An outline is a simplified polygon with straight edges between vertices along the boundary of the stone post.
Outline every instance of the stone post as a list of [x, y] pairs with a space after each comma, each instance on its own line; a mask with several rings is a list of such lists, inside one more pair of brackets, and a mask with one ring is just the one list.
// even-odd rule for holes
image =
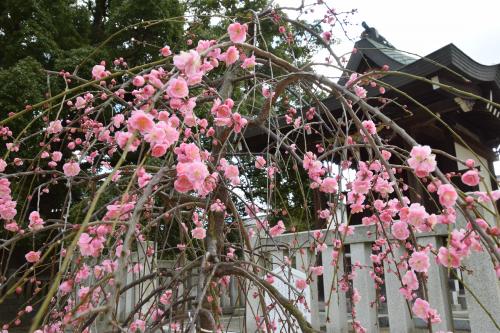
[[[432, 325], [433, 332], [441, 330], [446, 331], [453, 331], [453, 321], [451, 309], [451, 302], [449, 293], [447, 272], [444, 267], [436, 263], [434, 256], [431, 256], [430, 261], [430, 266], [428, 272], [427, 288], [429, 301], [431, 307], [437, 310], [441, 318], [441, 322]], [[434, 236], [418, 237], [418, 243], [424, 246], [430, 244], [437, 249], [442, 245], [441, 240]]]
[[[254, 298], [253, 295], [259, 292], [259, 290], [255, 284], [246, 281], [244, 288], [246, 293], [245, 308], [245, 332], [252, 333], [258, 331], [258, 324], [255, 318], [257, 316], [262, 316], [263, 310], [259, 301], [259, 297]], [[256, 219], [250, 218], [244, 221], [246, 230], [253, 228], [256, 232]], [[252, 249], [260, 242], [260, 236], [257, 232], [252, 239], [251, 237]], [[248, 254], [245, 254], [247, 260], [251, 259]]]
[[[388, 313], [390, 333], [411, 332], [414, 330], [414, 323], [409, 309], [410, 309], [406, 300], [399, 291], [402, 286], [400, 280], [397, 275], [396, 261], [399, 262], [400, 258], [404, 253], [404, 249], [394, 247], [396, 246], [392, 245], [392, 250], [394, 254], [394, 259], [396, 262], [384, 263], [384, 270], [386, 293]], [[402, 276], [406, 272], [400, 272]]]
[[348, 333], [347, 311], [346, 298], [346, 294], [338, 289], [338, 280], [341, 279], [344, 273], [343, 254], [339, 259], [337, 266], [337, 270], [335, 273], [335, 268], [331, 264], [332, 261], [333, 247], [329, 245], [322, 253], [322, 264], [324, 268], [323, 278], [325, 301], [325, 310], [327, 319], [326, 324], [326, 329], [327, 333]]
[[[499, 331], [490, 317], [495, 319], [496, 323], [500, 325], [500, 282], [498, 279], [490, 257], [486, 252], [480, 252], [472, 251], [469, 257], [463, 259], [463, 265], [472, 271], [471, 275], [467, 273], [462, 274], [464, 284], [466, 285], [465, 290], [466, 301], [470, 324], [472, 333], [487, 332], [494, 332]], [[457, 226], [465, 229], [467, 223], [463, 214], [457, 214]], [[480, 213], [485, 217], [487, 222], [491, 225], [495, 223], [490, 214], [485, 214], [485, 209], [479, 209]], [[491, 315], [488, 315], [483, 307], [488, 311]], [[479, 302], [484, 306], [482, 307]]]
[[[319, 331], [321, 326], [319, 314], [319, 303], [318, 280], [318, 276], [311, 276], [312, 280], [310, 284], [311, 295], [309, 307], [311, 312], [311, 324], [314, 329]], [[307, 269], [311, 266], [315, 266], [316, 262], [316, 254], [308, 249], [304, 249], [304, 266], [303, 270], [307, 277], [311, 274]]]
[[376, 306], [375, 305], [371, 306], [372, 302], [376, 301], [376, 294], [374, 281], [372, 279], [369, 274], [372, 266], [370, 256], [372, 252], [371, 243], [354, 243], [350, 245], [351, 253], [351, 264], [354, 265], [357, 261], [365, 268], [361, 269], [356, 269], [353, 281], [353, 285], [358, 291], [362, 297], [360, 302], [356, 304], [356, 318], [367, 331], [369, 333], [375, 333], [379, 332], [378, 318]]

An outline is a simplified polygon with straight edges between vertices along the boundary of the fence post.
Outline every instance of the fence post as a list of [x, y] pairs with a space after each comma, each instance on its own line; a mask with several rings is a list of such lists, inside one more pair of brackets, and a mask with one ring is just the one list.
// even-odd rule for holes
[[232, 307], [235, 308], [239, 307], [240, 301], [238, 291], [238, 281], [236, 277], [234, 276], [232, 276], [230, 280], [229, 292], [230, 294], [230, 302]]
[[[244, 288], [246, 292], [245, 301], [245, 316], [244, 331], [251, 333], [258, 331], [258, 324], [254, 316], [262, 316], [263, 310], [259, 301], [259, 297], [255, 298], [254, 299], [253, 294], [259, 292], [259, 290], [255, 284], [247, 280], [244, 284]], [[254, 228], [255, 230], [256, 223], [255, 219], [251, 218], [244, 221], [246, 229]], [[261, 237], [260, 232], [257, 232], [255, 236], [251, 240], [252, 248], [255, 248]], [[249, 254], [245, 254], [247, 260], [251, 260]]]
[[[443, 330], [446, 331], [453, 331], [453, 320], [451, 310], [451, 305], [449, 293], [447, 272], [445, 268], [435, 262], [435, 258], [431, 255], [428, 273], [427, 285], [429, 302], [431, 307], [437, 310], [441, 318], [441, 322], [432, 325], [433, 331]], [[418, 237], [418, 243], [424, 246], [429, 244], [438, 249], [441, 245], [441, 241], [435, 236]]]
[[[314, 329], [319, 331], [321, 326], [319, 314], [319, 298], [318, 281], [318, 277], [314, 276], [311, 276], [312, 280], [310, 284], [311, 297], [310, 300], [309, 308], [311, 312], [311, 324]], [[316, 255], [312, 250], [311, 252], [308, 248], [304, 248], [304, 266], [303, 270], [307, 277], [310, 275], [308, 269], [311, 266], [316, 266]]]
[[270, 251], [269, 254], [269, 259], [271, 262], [271, 271], [272, 271], [277, 268], [278, 268], [283, 265], [284, 259], [284, 255], [283, 250], [279, 249], [275, 250], [277, 251]]
[[[500, 324], [500, 287], [489, 255], [485, 252], [472, 252], [468, 258], [464, 260], [464, 264], [468, 269], [472, 270], [472, 274], [463, 273], [463, 277], [464, 282], [467, 286], [465, 292], [470, 324], [472, 333], [493, 332], [500, 331], [495, 325], [492, 318], [496, 321], [497, 325]], [[474, 297], [475, 295], [487, 311], [490, 312], [491, 317], [488, 315]]]
[[[155, 242], [151, 241], [144, 241], [139, 243], [138, 244], [138, 254], [137, 263], [142, 265], [142, 269], [136, 274], [135, 279], [139, 279], [150, 274], [155, 271], [157, 265], [156, 260], [154, 255], [148, 257], [147, 253], [147, 249], [150, 247], [155, 250]], [[134, 306], [144, 298], [154, 291], [157, 285], [156, 278], [152, 278], [140, 284], [135, 288], [136, 292], [135, 300], [136, 302]], [[154, 297], [147, 302], [143, 305], [142, 309], [148, 309], [152, 306], [154, 302]]]
[[362, 326], [366, 328], [368, 333], [375, 333], [379, 331], [378, 319], [376, 306], [369, 304], [376, 301], [376, 296], [375, 285], [369, 273], [372, 266], [370, 255], [372, 254], [371, 243], [354, 243], [350, 245], [351, 253], [351, 266], [358, 262], [364, 267], [361, 269], [357, 269], [353, 281], [353, 285], [359, 292], [362, 298], [360, 302], [356, 304], [356, 319], [360, 322]]
[[[467, 309], [469, 317], [469, 321], [472, 333], [493, 332], [500, 331], [495, 324], [500, 325], [500, 286], [490, 257], [487, 252], [480, 252], [472, 251], [469, 257], [465, 258], [463, 261], [464, 266], [471, 270], [471, 274], [466, 273], [462, 274], [465, 286], [465, 293]], [[484, 216], [486, 221], [491, 225], [495, 225], [495, 218], [484, 209], [479, 208], [480, 213]], [[465, 228], [467, 222], [463, 214], [459, 213], [457, 216], [457, 227]], [[479, 301], [490, 314], [491, 318], [476, 300], [476, 296]], [[494, 210], [491, 204], [487, 207]]]
[[326, 329], [327, 333], [348, 333], [346, 294], [338, 289], [338, 281], [344, 274], [343, 255], [339, 257], [337, 265], [337, 270], [335, 273], [335, 267], [331, 265], [333, 254], [333, 246], [328, 246], [322, 253], [322, 264], [324, 268], [323, 281], [324, 287], [326, 320]]
[[[136, 290], [137, 286], [128, 289], [120, 296], [119, 307], [119, 318], [122, 320], [126, 319], [134, 307], [134, 304], [136, 304]], [[124, 286], [128, 285], [134, 281], [134, 273], [128, 269], [125, 276]], [[137, 260], [138, 256], [137, 252], [133, 252], [130, 256], [133, 264]]]
[[[392, 333], [407, 332], [412, 332], [414, 329], [414, 323], [406, 300], [398, 290], [402, 287], [401, 282], [397, 275], [397, 269], [396, 265], [399, 261], [402, 254], [404, 254], [404, 250], [400, 247], [392, 246], [392, 251], [394, 255], [394, 260], [389, 264], [387, 261], [384, 265], [385, 284], [390, 332]], [[405, 272], [400, 272], [402, 276]]]

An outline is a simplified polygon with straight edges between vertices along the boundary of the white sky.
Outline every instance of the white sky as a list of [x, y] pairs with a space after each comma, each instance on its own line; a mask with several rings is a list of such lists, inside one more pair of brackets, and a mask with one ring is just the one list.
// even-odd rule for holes
[[[369, 26], [373, 27], [393, 45], [398, 49], [424, 56], [450, 43], [454, 44], [474, 60], [486, 65], [500, 64], [500, 0], [419, 0], [415, 1], [395, 0], [323, 0], [331, 8], [335, 8], [337, 12], [342, 12], [357, 8], [357, 13], [350, 16], [350, 25], [347, 30], [350, 37], [357, 41], [363, 29], [360, 22], [366, 21]], [[352, 50], [353, 44], [342, 34], [340, 29], [333, 37], [341, 39], [341, 44], [334, 46], [338, 54], [346, 53]], [[296, 7], [301, 4], [301, 0], [275, 0], [282, 6]], [[304, 18], [309, 20], [322, 18], [325, 10], [307, 14]], [[495, 163], [495, 173], [500, 176], [500, 160]], [[318, 62], [323, 62], [327, 52], [317, 55]], [[311, 4], [316, 0], [306, 0], [305, 4]], [[328, 71], [335, 75], [339, 75], [334, 71]]]
[[[352, 38], [357, 38], [363, 30], [360, 23], [365, 20], [369, 26], [374, 27], [392, 44], [397, 48], [424, 56], [452, 42], [476, 61], [488, 65], [500, 63], [500, 0], [420, 0], [416, 1], [394, 0], [324, 0], [330, 8], [334, 8], [339, 12], [357, 8], [358, 13], [351, 17], [352, 26], [348, 29]], [[283, 6], [300, 6], [301, 0], [277, 0], [276, 2]], [[344, 50], [352, 49], [352, 43], [346, 41], [340, 47]], [[308, 17], [320, 18], [324, 13], [316, 12]], [[306, 0], [306, 4], [310, 3], [314, 0]], [[339, 34], [335, 37], [344, 37]]]
[[[409, 1], [381, 0], [377, 1], [359, 0], [342, 0], [335, 2], [339, 9], [358, 8], [358, 13], [353, 20], [365, 21], [371, 26], [375, 27], [387, 40], [400, 49], [417, 53], [424, 56], [452, 42], [476, 61], [488, 65], [500, 63], [500, 22], [499, 18], [500, 8], [500, 0], [456, 0], [432, 0]], [[356, 31], [362, 31], [361, 27]]]

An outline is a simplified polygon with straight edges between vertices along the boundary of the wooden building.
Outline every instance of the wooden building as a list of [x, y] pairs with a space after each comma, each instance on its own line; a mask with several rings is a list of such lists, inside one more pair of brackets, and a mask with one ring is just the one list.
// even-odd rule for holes
[[[500, 144], [500, 110], [485, 101], [500, 103], [500, 64], [491, 66], [482, 65], [468, 56], [453, 44], [449, 44], [424, 57], [420, 57], [398, 50], [375, 30], [364, 23], [365, 30], [354, 46], [357, 51], [351, 55], [346, 68], [345, 74], [338, 82], [344, 85], [353, 71], [361, 74], [388, 66], [390, 72], [379, 79], [387, 86], [384, 96], [380, 95], [379, 89], [368, 87], [368, 103], [377, 107], [404, 129], [419, 143], [445, 152], [462, 160], [469, 158], [478, 159], [465, 147], [468, 146], [480, 156], [482, 164], [479, 168], [488, 188], [496, 189], [498, 185], [493, 165], [498, 156], [495, 152]], [[258, 153], [267, 148], [267, 134], [257, 128], [249, 128], [245, 133], [245, 138], [251, 150]], [[464, 168], [452, 159], [437, 155], [438, 165], [443, 172], [458, 172]], [[343, 112], [340, 104], [336, 97], [330, 97], [321, 101], [334, 116], [341, 120]], [[381, 136], [389, 139], [386, 143], [410, 149], [396, 134], [382, 131]], [[292, 129], [292, 125], [286, 125], [284, 119], [280, 119], [274, 130], [286, 134]], [[313, 134], [307, 137], [307, 150], [315, 151], [315, 145], [321, 138]], [[288, 136], [300, 147], [304, 147], [303, 134], [298, 133]], [[474, 189], [465, 187], [458, 180], [456, 184], [464, 191], [485, 190], [484, 185]], [[383, 104], [378, 97], [383, 97], [394, 102]]]

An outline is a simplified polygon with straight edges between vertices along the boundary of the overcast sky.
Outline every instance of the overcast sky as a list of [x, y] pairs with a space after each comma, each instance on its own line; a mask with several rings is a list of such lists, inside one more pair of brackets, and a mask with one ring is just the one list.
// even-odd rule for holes
[[[394, 0], [323, 0], [331, 7], [335, 8], [339, 12], [357, 8], [358, 13], [351, 17], [352, 25], [349, 29], [351, 37], [358, 37], [363, 30], [360, 23], [365, 20], [371, 27], [375, 27], [387, 40], [397, 48], [424, 56], [452, 42], [476, 61], [488, 65], [500, 63], [500, 0], [422, 0], [416, 1]], [[301, 0], [277, 0], [280, 5], [296, 6], [300, 5]], [[352, 44], [344, 40], [342, 50], [352, 48]], [[313, 17], [321, 17], [323, 13], [316, 12]], [[306, 3], [310, 3], [314, 0], [306, 0]]]
[[[365, 21], [371, 26], [375, 27], [387, 40], [400, 49], [417, 53], [424, 56], [452, 42], [476, 61], [488, 65], [500, 63], [500, 0], [456, 0], [431, 0], [409, 1], [381, 0], [377, 1], [363, 0], [341, 0], [330, 2], [340, 10], [358, 8], [358, 14], [354, 16], [353, 22]], [[358, 35], [362, 28], [358, 26], [357, 28], [352, 28]]]

